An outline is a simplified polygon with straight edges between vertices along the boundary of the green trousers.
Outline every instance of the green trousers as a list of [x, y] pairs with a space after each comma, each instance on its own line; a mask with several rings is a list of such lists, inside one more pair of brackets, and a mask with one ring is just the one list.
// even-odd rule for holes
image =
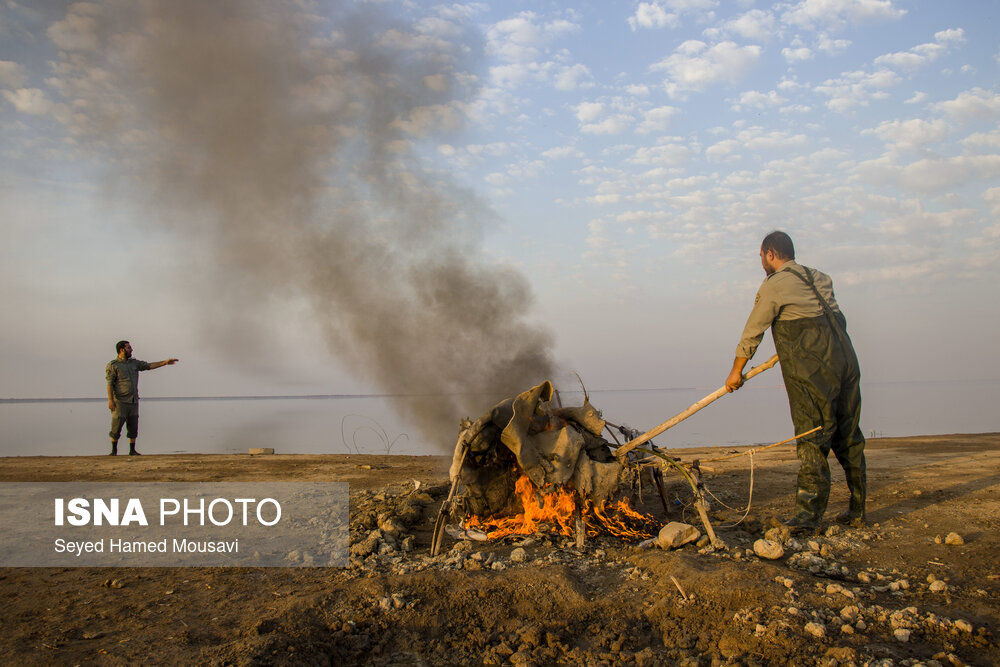
[[818, 524], [827, 508], [831, 483], [828, 457], [831, 449], [844, 470], [850, 495], [849, 513], [853, 517], [864, 517], [866, 497], [866, 465], [864, 453], [865, 440], [859, 425], [861, 404], [859, 366], [857, 357], [846, 331], [846, 323], [841, 312], [832, 314], [840, 331], [835, 330], [827, 316], [774, 322], [772, 332], [780, 361], [795, 431], [801, 433], [821, 425], [822, 430], [798, 440], [797, 449], [800, 465], [796, 498], [797, 517]]

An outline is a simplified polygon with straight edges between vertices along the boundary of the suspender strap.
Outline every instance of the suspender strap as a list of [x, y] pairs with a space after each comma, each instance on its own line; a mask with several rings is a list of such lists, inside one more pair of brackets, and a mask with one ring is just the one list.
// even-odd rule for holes
[[808, 279], [790, 266], [787, 270], [796, 276], [810, 287], [818, 300], [830, 325], [835, 332], [842, 346], [848, 347], [845, 337], [845, 333], [836, 319], [832, 310], [825, 298], [820, 293], [815, 285], [814, 278], [808, 267], [804, 267]]

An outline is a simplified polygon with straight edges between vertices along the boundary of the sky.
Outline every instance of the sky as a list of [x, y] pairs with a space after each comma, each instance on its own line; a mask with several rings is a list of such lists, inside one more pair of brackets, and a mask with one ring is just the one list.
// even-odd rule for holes
[[[421, 380], [448, 371], [436, 391], [475, 371], [469, 360], [515, 338], [539, 353], [539, 365], [559, 386], [576, 387], [575, 371], [590, 389], [721, 386], [760, 281], [759, 240], [775, 228], [793, 236], [799, 262], [830, 274], [867, 382], [997, 380], [1000, 253], [1000, 4], [990, 1], [858, 0], [583, 2], [334, 2], [214, 3], [183, 16], [192, 3], [76, 3], [3, 1], [0, 13], [0, 398], [103, 396], [103, 371], [118, 339], [129, 339], [141, 360], [182, 359], [141, 382], [146, 396], [413, 392]], [[462, 264], [459, 283], [476, 286], [460, 306], [446, 306], [456, 286], [444, 287], [442, 256]], [[424, 312], [441, 306], [449, 318], [424, 322]], [[752, 365], [774, 352], [766, 341]]]

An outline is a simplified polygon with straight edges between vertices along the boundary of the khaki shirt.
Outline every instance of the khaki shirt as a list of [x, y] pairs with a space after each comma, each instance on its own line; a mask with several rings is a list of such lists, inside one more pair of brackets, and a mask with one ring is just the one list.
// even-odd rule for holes
[[138, 383], [138, 372], [149, 370], [151, 366], [148, 362], [136, 359], [121, 360], [116, 358], [109, 362], [106, 367], [106, 383], [112, 388], [117, 401], [128, 403], [136, 403], [139, 399], [137, 387]]
[[812, 274], [817, 289], [834, 312], [840, 312], [833, 291], [832, 279], [827, 275], [814, 269], [809, 269], [790, 260], [774, 273], [766, 277], [758, 291], [754, 306], [745, 326], [741, 339], [736, 349], [736, 356], [742, 358], [752, 358], [766, 331], [776, 321], [790, 320], [816, 317], [823, 314], [823, 308], [810, 286], [787, 269], [794, 269], [804, 277], [808, 279], [807, 271]]

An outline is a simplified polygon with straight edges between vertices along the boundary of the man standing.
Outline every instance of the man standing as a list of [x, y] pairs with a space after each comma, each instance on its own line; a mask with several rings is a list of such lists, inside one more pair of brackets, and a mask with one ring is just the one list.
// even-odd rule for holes
[[746, 324], [726, 386], [730, 393], [743, 385], [742, 371], [755, 352], [766, 330], [771, 328], [782, 371], [796, 434], [821, 426], [821, 430], [797, 441], [797, 452], [800, 463], [796, 500], [796, 514], [785, 523], [795, 530], [816, 530], [828, 505], [831, 481], [828, 457], [831, 448], [844, 470], [850, 495], [849, 508], [837, 516], [837, 522], [860, 526], [865, 521], [866, 483], [865, 440], [859, 425], [861, 404], [859, 363], [846, 329], [846, 321], [835, 299], [831, 278], [823, 273], [796, 263], [792, 240], [785, 232], [775, 231], [765, 237], [759, 252], [766, 276]]
[[139, 372], [174, 364], [179, 360], [175, 358], [151, 363], [132, 358], [132, 348], [129, 342], [123, 340], [116, 343], [117, 358], [109, 362], [106, 367], [106, 377], [109, 409], [112, 413], [110, 436], [111, 440], [111, 455], [117, 455], [117, 448], [123, 424], [127, 425], [127, 435], [130, 447], [129, 455], [139, 455], [135, 448], [138, 426], [138, 402], [139, 398], [137, 388]]

